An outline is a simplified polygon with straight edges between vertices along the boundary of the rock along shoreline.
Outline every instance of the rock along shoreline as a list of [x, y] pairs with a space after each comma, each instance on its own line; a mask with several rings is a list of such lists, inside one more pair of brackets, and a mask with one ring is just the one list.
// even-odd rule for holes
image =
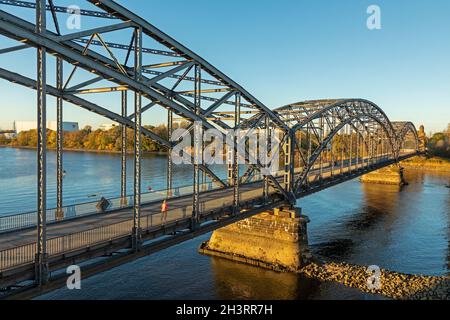
[[317, 263], [316, 262], [308, 265], [299, 272], [309, 278], [325, 282], [335, 282], [368, 293], [378, 295], [397, 300], [450, 300], [450, 277], [446, 276], [440, 277], [436, 276], [412, 275], [395, 272], [383, 269], [380, 269], [380, 284], [379, 289], [370, 289], [368, 283], [370, 275], [367, 271], [367, 267], [353, 265], [345, 263]]

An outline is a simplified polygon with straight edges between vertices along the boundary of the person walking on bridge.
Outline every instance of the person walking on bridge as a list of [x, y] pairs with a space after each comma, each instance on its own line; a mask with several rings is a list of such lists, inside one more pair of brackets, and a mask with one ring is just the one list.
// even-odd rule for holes
[[167, 214], [168, 210], [167, 199], [165, 199], [162, 204], [161, 209], [161, 223], [165, 223], [167, 219]]

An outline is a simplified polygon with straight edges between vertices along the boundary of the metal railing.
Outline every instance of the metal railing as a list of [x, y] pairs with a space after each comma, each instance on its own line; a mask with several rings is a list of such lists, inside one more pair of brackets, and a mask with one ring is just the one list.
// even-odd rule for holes
[[[133, 218], [128, 220], [98, 227], [53, 238], [47, 240], [47, 251], [49, 258], [62, 254], [65, 254], [105, 243], [131, 235], [131, 231], [133, 227]], [[0, 251], [0, 272], [11, 269], [34, 263], [36, 252], [36, 243], [34, 242], [29, 244], [7, 249]], [[146, 215], [141, 217], [140, 221], [142, 230], [148, 230], [188, 218], [191, 214], [187, 207], [178, 207], [168, 211], [166, 216], [159, 212]], [[217, 200], [213, 199], [202, 202], [200, 206], [200, 214], [221, 208], [232, 203], [221, 203], [221, 200]]]
[[[60, 210], [55, 209], [57, 208], [48, 209], [46, 215], [47, 219], [47, 223], [59, 222], [100, 213], [109, 212], [122, 209], [132, 208], [134, 200], [132, 196], [127, 196], [126, 200], [120, 197], [107, 199], [111, 205], [103, 212], [96, 207], [99, 201], [83, 203], [64, 207]], [[32, 227], [37, 226], [37, 214], [35, 210], [34, 212], [0, 216], [0, 233], [5, 232], [15, 231]], [[193, 186], [188, 186], [176, 187], [170, 190], [164, 190], [142, 193], [141, 196], [141, 202], [143, 205], [164, 200], [193, 194]], [[200, 185], [200, 191], [207, 191], [219, 189], [220, 187], [210, 182]]]

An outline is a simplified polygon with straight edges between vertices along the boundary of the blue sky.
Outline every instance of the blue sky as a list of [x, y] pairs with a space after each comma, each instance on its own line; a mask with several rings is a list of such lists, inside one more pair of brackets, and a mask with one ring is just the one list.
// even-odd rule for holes
[[[427, 132], [445, 129], [450, 120], [450, 0], [349, 0], [343, 1], [321, 0], [232, 0], [222, 1], [200, 0], [141, 0], [125, 1], [118, 1], [136, 12], [210, 62], [244, 87], [271, 109], [290, 103], [304, 100], [326, 98], [366, 98], [378, 104], [392, 120], [412, 120], [416, 125], [425, 124]], [[0, 126], [5, 126], [15, 120], [32, 120], [35, 116], [35, 93], [0, 80], [0, 108], [3, 109]], [[96, 126], [107, 121], [68, 105], [65, 115], [66, 119]], [[377, 4], [381, 8], [382, 30], [367, 30], [367, 6]], [[17, 72], [30, 70], [26, 63], [15, 63], [19, 55], [8, 55], [0, 59], [0, 66], [15, 64], [13, 71]], [[145, 120], [150, 124], [164, 123], [165, 117], [160, 113]], [[1, 36], [0, 48], [12, 43]], [[74, 1], [56, 0], [55, 4], [69, 4]], [[33, 57], [32, 52], [24, 53], [22, 58]], [[54, 112], [49, 110], [49, 119], [54, 118]], [[0, 6], [2, 10], [14, 11], [10, 8]], [[50, 97], [49, 105], [55, 103]]]

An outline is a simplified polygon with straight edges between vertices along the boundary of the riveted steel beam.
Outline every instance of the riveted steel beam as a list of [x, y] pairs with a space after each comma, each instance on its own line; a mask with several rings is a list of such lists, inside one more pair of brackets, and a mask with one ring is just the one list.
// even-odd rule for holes
[[235, 132], [234, 137], [233, 156], [234, 154], [232, 166], [233, 166], [232, 172], [233, 180], [233, 209], [234, 207], [233, 213], [238, 214], [240, 210], [240, 179], [239, 160], [238, 143], [240, 143], [237, 128], [239, 127], [241, 119], [241, 97], [238, 91], [235, 96], [235, 105], [234, 124]]
[[[128, 205], [127, 196], [127, 127], [123, 124], [121, 124], [121, 203], [123, 206]], [[127, 118], [127, 104], [128, 100], [127, 95], [127, 91], [123, 91], [121, 95], [121, 115], [123, 118]]]
[[[57, 169], [57, 212], [59, 215], [63, 214], [63, 177], [64, 173], [63, 168], [63, 140], [64, 136], [63, 127], [63, 101], [62, 97], [57, 97], [57, 135], [56, 139]], [[57, 89], [61, 91], [63, 84], [63, 60], [58, 57], [56, 64], [56, 75]]]
[[[0, 4], [32, 9], [36, 9], [36, 3], [29, 2], [25, 1], [11, 0], [0, 0]], [[97, 18], [112, 19], [116, 19], [116, 17], [107, 13], [97, 11], [81, 9], [78, 13], [83, 16], [88, 16]], [[60, 13], [73, 14], [74, 12], [74, 8], [60, 6], [56, 6], [46, 5], [46, 11], [52, 11]]]
[[249, 102], [262, 111], [268, 114], [276, 125], [285, 130], [289, 130], [286, 124], [271, 110], [263, 104], [243, 88], [224, 74], [209, 63], [193, 52], [178, 42], [137, 15], [115, 2], [110, 0], [87, 0], [98, 7], [124, 21], [132, 21], [143, 28], [144, 33], [160, 43], [183, 56], [188, 60], [194, 61], [200, 65], [209, 74], [235, 90], [240, 92], [242, 97]]
[[[197, 123], [195, 123], [193, 146], [194, 153], [193, 158], [193, 193], [192, 210], [193, 208], [192, 217], [192, 229], [196, 229], [200, 213], [200, 186], [199, 165], [203, 158], [203, 144], [202, 142], [203, 138], [202, 127]], [[194, 86], [195, 96], [194, 102], [195, 108], [195, 113], [200, 116], [201, 102], [200, 96], [201, 88], [201, 65], [196, 64], [194, 68], [196, 81]]]
[[[40, 45], [37, 49], [37, 133], [38, 137], [37, 146], [37, 244], [35, 270], [35, 282], [38, 287], [44, 285], [48, 280], [48, 264], [47, 241], [46, 210], [47, 212], [46, 199], [46, 187], [47, 189], [46, 176], [47, 131], [46, 122], [46, 96], [47, 92], [46, 87], [46, 48]], [[46, 21], [45, 0], [36, 0], [36, 33], [41, 34], [45, 33], [46, 27]]]
[[[141, 171], [142, 167], [142, 121], [141, 109], [142, 105], [142, 95], [140, 91], [135, 91], [135, 116], [134, 141], [135, 145], [134, 156], [134, 192], [133, 215], [132, 246], [135, 251], [139, 251], [141, 244], [142, 233], [141, 226], [141, 179], [142, 175]], [[140, 49], [142, 46], [142, 28], [139, 27], [135, 29], [135, 38], [134, 36], [135, 44], [134, 79], [137, 82], [142, 82], [142, 53]]]

